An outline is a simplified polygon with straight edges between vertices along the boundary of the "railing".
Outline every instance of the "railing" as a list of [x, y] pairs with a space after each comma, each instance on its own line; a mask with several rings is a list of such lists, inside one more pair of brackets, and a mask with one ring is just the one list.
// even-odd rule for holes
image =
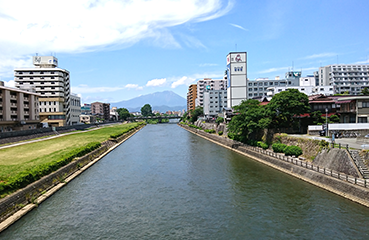
[[357, 178], [334, 170], [320, 167], [307, 162], [308, 161], [303, 161], [296, 158], [285, 156], [271, 151], [265, 150], [255, 147], [249, 146], [245, 147], [255, 152], [258, 152], [263, 154], [266, 155], [277, 158], [286, 162], [292, 163], [292, 164], [303, 167], [307, 169], [311, 170], [342, 180], [346, 181], [353, 184], [367, 188], [369, 187], [366, 179]]

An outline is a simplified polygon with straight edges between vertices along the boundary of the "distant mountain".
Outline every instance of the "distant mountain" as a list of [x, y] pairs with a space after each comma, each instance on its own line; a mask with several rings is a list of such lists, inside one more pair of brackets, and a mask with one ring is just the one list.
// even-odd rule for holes
[[153, 110], [157, 110], [161, 112], [165, 112], [169, 110], [174, 111], [182, 110], [187, 108], [187, 101], [186, 99], [171, 91], [165, 91], [161, 92], [157, 92], [150, 94], [140, 96], [129, 100], [117, 102], [115, 103], [111, 103], [111, 106], [115, 106], [119, 108], [127, 108], [131, 112], [140, 111], [142, 106], [146, 104], [150, 104]]

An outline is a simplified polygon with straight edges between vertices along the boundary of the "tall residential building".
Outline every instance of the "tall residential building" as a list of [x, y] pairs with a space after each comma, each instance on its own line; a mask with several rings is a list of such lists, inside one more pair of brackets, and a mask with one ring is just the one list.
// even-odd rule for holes
[[22, 90], [15, 88], [5, 87], [3, 82], [0, 80], [0, 132], [19, 130], [35, 129], [40, 122], [39, 115], [39, 99], [40, 95], [36, 93]]
[[242, 100], [246, 100], [248, 98], [247, 89], [247, 52], [232, 52], [227, 55], [227, 78], [228, 82], [227, 87], [227, 107], [232, 109], [232, 107], [240, 104]]
[[109, 103], [93, 102], [95, 103], [91, 103], [91, 111], [92, 115], [94, 115], [98, 117], [102, 118], [106, 121], [109, 121], [110, 119], [110, 105]]
[[319, 86], [333, 86], [334, 94], [342, 94], [346, 92], [350, 95], [359, 95], [362, 89], [369, 86], [369, 65], [349, 64], [334, 64], [336, 65], [331, 65], [320, 67], [318, 72], [319, 76]]
[[204, 107], [204, 93], [205, 91], [214, 90], [226, 90], [227, 88], [227, 81], [226, 76], [224, 79], [216, 80], [217, 79], [206, 78], [202, 79], [197, 82], [197, 97], [195, 102], [195, 106], [199, 106]]
[[197, 97], [197, 84], [191, 84], [189, 87], [187, 95], [187, 111], [189, 112], [191, 110], [195, 109], [196, 105], [195, 106], [195, 101]]
[[27, 89], [34, 88], [36, 93], [40, 94], [39, 102], [40, 101], [40, 121], [47, 123], [51, 126], [64, 126], [72, 124], [71, 119], [70, 90], [70, 72], [64, 69], [58, 68], [58, 59], [52, 56], [34, 56], [33, 59], [34, 68], [20, 68], [14, 70], [16, 86], [21, 89]]

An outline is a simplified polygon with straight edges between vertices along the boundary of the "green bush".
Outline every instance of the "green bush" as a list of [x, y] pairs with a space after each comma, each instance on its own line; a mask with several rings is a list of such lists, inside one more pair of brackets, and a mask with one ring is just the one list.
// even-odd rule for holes
[[257, 146], [264, 149], [264, 150], [269, 148], [268, 144], [265, 143], [261, 141], [257, 141]]
[[217, 132], [213, 129], [206, 129], [205, 132], [210, 133], [214, 133]]
[[288, 156], [294, 156], [298, 157], [298, 156], [302, 155], [302, 149], [300, 147], [296, 146], [287, 146], [284, 150], [285, 155]]
[[223, 117], [219, 117], [216, 119], [216, 123], [219, 124], [224, 122], [224, 118]]
[[219, 131], [218, 134], [219, 135], [223, 135], [223, 131]]
[[283, 153], [285, 148], [286, 148], [287, 145], [286, 144], [278, 143], [274, 143], [272, 146], [273, 151], [277, 153]]

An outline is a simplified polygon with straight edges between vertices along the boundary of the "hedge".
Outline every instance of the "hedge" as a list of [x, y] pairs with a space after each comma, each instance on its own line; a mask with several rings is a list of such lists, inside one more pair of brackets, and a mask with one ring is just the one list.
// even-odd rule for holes
[[33, 182], [38, 180], [42, 177], [49, 174], [54, 171], [58, 170], [61, 167], [66, 165], [71, 162], [74, 158], [81, 157], [94, 150], [100, 147], [101, 143], [97, 142], [93, 142], [67, 153], [60, 158], [49, 163], [43, 164], [29, 169], [19, 173], [13, 177], [7, 182], [0, 182], [0, 194], [2, 194], [17, 190], [24, 187]]
[[284, 150], [285, 155], [288, 156], [294, 156], [298, 157], [298, 156], [302, 155], [302, 149], [300, 147], [296, 146], [287, 146]]

